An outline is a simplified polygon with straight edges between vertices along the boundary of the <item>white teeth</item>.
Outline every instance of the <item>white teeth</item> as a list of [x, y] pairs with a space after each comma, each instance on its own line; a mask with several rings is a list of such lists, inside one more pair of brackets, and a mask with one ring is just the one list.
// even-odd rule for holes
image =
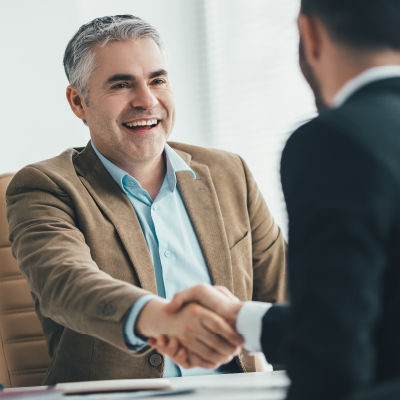
[[126, 123], [127, 126], [130, 127], [139, 126], [154, 125], [158, 123], [158, 122], [155, 118], [154, 120], [142, 121], [138, 121], [130, 123]]

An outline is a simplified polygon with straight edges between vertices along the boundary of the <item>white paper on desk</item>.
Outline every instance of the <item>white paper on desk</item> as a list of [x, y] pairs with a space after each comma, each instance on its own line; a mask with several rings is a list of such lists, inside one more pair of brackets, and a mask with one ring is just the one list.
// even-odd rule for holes
[[67, 394], [89, 393], [104, 392], [115, 392], [135, 390], [147, 390], [170, 389], [172, 388], [170, 381], [167, 379], [162, 378], [158, 379], [128, 379], [118, 380], [96, 381], [65, 383], [57, 384], [55, 388], [61, 390]]

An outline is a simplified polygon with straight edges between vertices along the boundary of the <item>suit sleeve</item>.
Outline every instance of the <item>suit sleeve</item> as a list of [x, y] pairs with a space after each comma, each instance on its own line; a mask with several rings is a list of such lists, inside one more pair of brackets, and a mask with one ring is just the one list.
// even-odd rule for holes
[[242, 160], [247, 181], [248, 199], [248, 211], [251, 225], [252, 243], [253, 269], [253, 300], [258, 301], [274, 303], [287, 303], [286, 247], [286, 243], [281, 230], [274, 220], [258, 187], [246, 163]]
[[354, 141], [349, 135], [317, 119], [297, 131], [288, 142], [283, 154], [281, 168], [282, 183], [289, 216], [289, 284], [291, 300], [291, 315], [289, 331], [285, 348], [288, 372], [292, 382], [288, 399], [326, 400], [343, 398], [354, 389], [369, 382], [374, 372], [373, 330], [378, 318], [381, 301], [381, 286], [386, 258], [385, 247], [390, 233], [391, 217], [396, 212], [394, 185], [378, 158], [373, 157], [370, 151]]
[[287, 336], [289, 332], [289, 326], [291, 314], [291, 305], [280, 305], [275, 305], [269, 309], [263, 317], [262, 322], [261, 342], [262, 350], [268, 362], [275, 366], [285, 367], [287, 362], [286, 357], [285, 348]]
[[7, 215], [9, 223], [13, 255], [17, 259], [20, 270], [27, 280], [31, 291], [38, 299], [42, 315], [53, 320], [59, 324], [77, 332], [94, 336], [115, 346], [124, 351], [129, 352], [124, 340], [123, 325], [128, 312], [137, 299], [148, 292], [127, 283], [115, 279], [99, 269], [91, 256], [90, 250], [78, 225], [74, 207], [69, 196], [64, 192], [43, 172], [33, 167], [26, 167], [17, 174], [9, 185], [6, 196], [7, 204]]

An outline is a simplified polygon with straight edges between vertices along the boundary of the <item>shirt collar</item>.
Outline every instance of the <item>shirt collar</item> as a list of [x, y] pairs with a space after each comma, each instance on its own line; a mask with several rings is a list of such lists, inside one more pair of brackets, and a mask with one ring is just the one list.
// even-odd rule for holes
[[333, 100], [333, 108], [337, 108], [341, 106], [356, 92], [363, 87], [367, 85], [376, 81], [392, 78], [400, 77], [400, 66], [389, 66], [385, 66], [375, 67], [368, 69], [346, 83], [339, 91], [335, 96]]
[[[167, 167], [166, 178], [171, 191], [174, 191], [176, 186], [176, 172], [187, 171], [191, 173], [194, 179], [196, 179], [196, 176], [194, 172], [172, 148], [167, 144], [165, 144], [164, 150], [166, 158], [166, 165]], [[91, 140], [91, 145], [96, 154], [104, 166], [113, 178], [123, 191], [125, 191], [124, 185], [127, 180], [132, 181], [140, 188], [142, 188], [140, 184], [136, 179], [132, 177], [127, 173], [118, 167], [110, 161], [100, 153], [92, 141]]]

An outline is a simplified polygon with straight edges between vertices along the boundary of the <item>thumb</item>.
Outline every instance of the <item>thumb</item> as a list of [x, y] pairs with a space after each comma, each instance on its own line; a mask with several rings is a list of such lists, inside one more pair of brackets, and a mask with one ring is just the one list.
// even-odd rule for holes
[[218, 293], [220, 293], [211, 287], [213, 286], [206, 284], [200, 284], [193, 287], [182, 291], [175, 294], [171, 302], [165, 306], [164, 311], [168, 313], [178, 312], [184, 305], [191, 302], [195, 302], [200, 304], [207, 308], [212, 309], [213, 301], [209, 296], [211, 291], [213, 294], [213, 290]]
[[184, 305], [187, 301], [187, 297], [184, 292], [183, 290], [183, 292], [176, 293], [170, 303], [169, 303], [164, 307], [164, 311], [167, 313], [173, 313], [179, 311]]

